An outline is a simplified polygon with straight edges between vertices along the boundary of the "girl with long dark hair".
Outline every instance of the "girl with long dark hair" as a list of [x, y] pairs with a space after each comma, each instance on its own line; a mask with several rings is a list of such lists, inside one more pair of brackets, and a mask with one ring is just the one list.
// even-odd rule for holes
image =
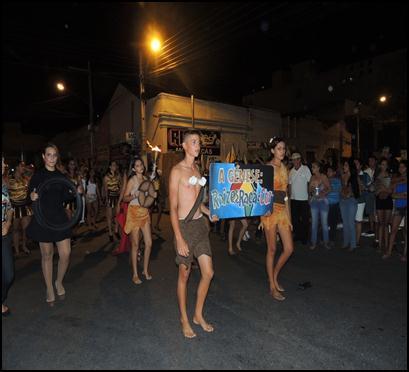
[[[274, 158], [265, 164], [274, 167], [274, 203], [272, 213], [261, 217], [261, 227], [264, 229], [267, 242], [266, 267], [269, 281], [270, 291], [273, 298], [280, 301], [286, 299], [281, 293], [285, 291], [278, 282], [278, 276], [282, 268], [292, 254], [293, 250], [292, 225], [290, 208], [288, 198], [288, 171], [286, 167], [282, 162], [286, 153], [286, 146], [284, 140], [279, 137], [275, 137], [270, 140], [271, 152]], [[279, 233], [283, 247], [283, 251], [275, 266], [274, 263], [276, 251], [277, 233]]]

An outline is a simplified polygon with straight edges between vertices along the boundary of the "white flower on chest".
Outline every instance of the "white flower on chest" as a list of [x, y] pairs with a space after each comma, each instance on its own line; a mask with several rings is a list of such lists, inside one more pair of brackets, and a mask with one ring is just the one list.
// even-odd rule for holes
[[188, 183], [193, 186], [195, 186], [198, 182], [199, 184], [199, 185], [203, 187], [205, 185], [207, 181], [205, 177], [203, 177], [199, 180], [196, 176], [191, 176], [189, 179]]

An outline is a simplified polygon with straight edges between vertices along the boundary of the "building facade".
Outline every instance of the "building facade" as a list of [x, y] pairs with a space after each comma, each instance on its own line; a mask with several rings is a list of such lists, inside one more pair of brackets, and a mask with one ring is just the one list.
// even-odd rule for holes
[[[274, 72], [272, 78], [272, 88], [243, 97], [243, 104], [253, 107], [267, 107], [281, 112], [283, 116], [283, 125], [292, 125], [294, 132], [306, 139], [303, 144], [294, 142], [305, 155], [311, 147], [316, 146], [316, 156], [319, 160], [327, 150], [326, 145], [331, 139], [332, 134], [327, 131], [333, 126], [341, 128], [342, 121], [352, 137], [352, 149], [355, 155], [365, 156], [388, 144], [396, 154], [399, 150], [406, 147], [406, 118], [407, 50], [403, 49], [346, 65], [322, 72], [313, 60], [297, 64], [289, 69]], [[315, 138], [310, 134], [321, 130], [321, 136]], [[378, 101], [381, 96], [385, 96], [385, 103]], [[341, 153], [342, 149], [337, 149]]]

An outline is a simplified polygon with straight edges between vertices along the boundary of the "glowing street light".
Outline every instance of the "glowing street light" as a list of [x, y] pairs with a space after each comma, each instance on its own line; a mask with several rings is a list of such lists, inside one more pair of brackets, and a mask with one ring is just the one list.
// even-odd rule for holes
[[161, 41], [157, 38], [156, 37], [151, 40], [150, 45], [151, 50], [155, 53], [159, 52], [161, 48]]
[[[143, 57], [144, 51], [140, 49], [139, 54], [139, 85], [141, 110], [141, 157], [147, 165], [146, 150], [146, 133], [145, 110], [145, 97], [144, 74], [144, 70]], [[161, 51], [162, 45], [160, 38], [157, 36], [155, 31], [150, 31], [149, 34], [151, 35], [149, 39], [145, 39], [146, 41], [145, 47], [149, 48], [151, 52], [152, 52], [156, 55]]]
[[387, 97], [383, 95], [379, 97], [379, 101], [382, 103], [385, 103], [387, 101]]
[[65, 90], [65, 87], [63, 83], [59, 82], [56, 84], [57, 89], [62, 92], [63, 91]]

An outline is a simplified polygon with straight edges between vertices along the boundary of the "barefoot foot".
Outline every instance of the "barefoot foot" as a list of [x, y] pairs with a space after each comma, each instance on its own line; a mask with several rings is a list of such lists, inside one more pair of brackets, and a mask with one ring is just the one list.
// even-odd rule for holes
[[65, 290], [61, 283], [60, 283], [57, 281], [55, 281], [55, 286], [57, 291], [57, 295], [60, 296], [64, 296], [65, 294]]
[[271, 289], [270, 292], [273, 298], [279, 301], [281, 301], [285, 300], [285, 298], [280, 292], [280, 291], [274, 288], [275, 289]]
[[142, 272], [142, 275], [144, 275], [147, 281], [148, 280], [152, 280], [152, 276], [149, 274], [145, 274], [145, 272]]
[[183, 321], [181, 320], [182, 327], [182, 331], [183, 335], [187, 338], [192, 338], [196, 337], [196, 335], [190, 325], [188, 321]]
[[197, 325], [199, 325], [207, 332], [213, 332], [214, 330], [213, 326], [205, 321], [201, 316], [201, 318], [197, 317], [194, 317], [193, 319], [193, 323]]
[[49, 290], [51, 291], [47, 290], [46, 293], [46, 301], [51, 307], [54, 304], [55, 300], [55, 295], [53, 289]]
[[283, 288], [276, 282], [276, 289], [280, 292], [285, 292], [285, 289]]
[[142, 282], [138, 276], [134, 276], [132, 279], [133, 283], [138, 285], [141, 284], [142, 284]]

